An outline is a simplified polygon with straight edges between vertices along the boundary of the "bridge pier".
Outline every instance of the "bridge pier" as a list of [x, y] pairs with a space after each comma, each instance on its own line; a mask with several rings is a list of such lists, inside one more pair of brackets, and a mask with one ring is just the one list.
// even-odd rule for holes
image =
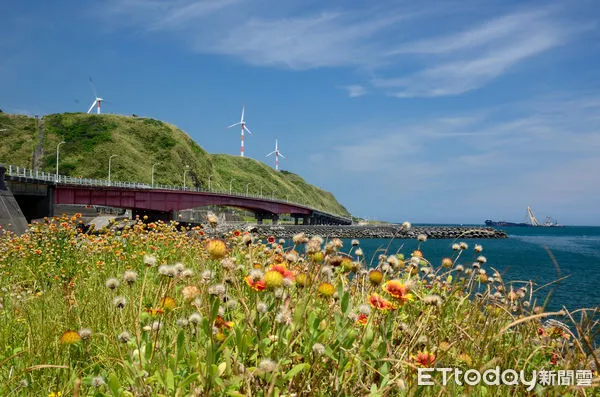
[[135, 219], [138, 217], [142, 219], [147, 215], [147, 222], [153, 222], [162, 221], [168, 223], [173, 220], [175, 220], [175, 215], [176, 217], [175, 211], [166, 212], [160, 211], [150, 210], [136, 209], [132, 209], [132, 218]]

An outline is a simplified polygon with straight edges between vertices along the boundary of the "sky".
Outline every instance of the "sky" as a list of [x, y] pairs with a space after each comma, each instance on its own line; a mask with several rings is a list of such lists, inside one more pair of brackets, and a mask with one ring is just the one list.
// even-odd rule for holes
[[272, 158], [265, 158], [279, 139], [281, 168], [301, 175], [306, 181], [331, 192], [354, 216], [398, 222], [482, 224], [485, 219], [523, 221], [529, 205], [541, 221], [548, 215], [567, 225], [600, 225], [600, 8], [594, 0], [544, 1], [488, 0], [371, 1], [157, 0], [36, 1], [0, 2], [0, 109], [7, 113], [38, 114], [86, 111], [95, 99], [88, 79], [92, 78], [99, 96], [107, 100], [103, 112], [150, 117], [176, 124], [209, 152], [239, 155], [240, 130], [225, 128], [239, 120], [243, 103], [246, 107], [246, 122], [254, 135], [246, 137], [246, 156], [274, 166]]

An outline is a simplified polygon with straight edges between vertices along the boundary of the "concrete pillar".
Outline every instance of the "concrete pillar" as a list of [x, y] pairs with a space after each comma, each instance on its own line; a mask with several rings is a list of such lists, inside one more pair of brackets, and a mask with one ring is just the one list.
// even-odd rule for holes
[[272, 218], [272, 224], [275, 225], [278, 223], [279, 218], [278, 214], [273, 214], [271, 220]]
[[263, 215], [264, 214], [256, 212], [258, 213], [255, 213], [256, 221], [257, 219], [257, 224], [262, 225], [263, 221]]
[[16, 200], [11, 192], [6, 185], [4, 179], [6, 168], [0, 164], [0, 224], [3, 230], [8, 230], [17, 234], [23, 234], [27, 229], [28, 224]]
[[294, 225], [298, 225], [299, 221], [298, 223], [298, 217], [296, 216], [294, 216]]

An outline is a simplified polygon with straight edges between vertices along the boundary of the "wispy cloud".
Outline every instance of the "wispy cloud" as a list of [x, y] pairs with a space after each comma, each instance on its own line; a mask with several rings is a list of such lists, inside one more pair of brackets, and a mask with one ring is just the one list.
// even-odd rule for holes
[[344, 89], [348, 92], [349, 97], [353, 98], [358, 97], [365, 95], [368, 91], [364, 86], [360, 85], [347, 85], [347, 86], [340, 87]]
[[[156, 0], [109, 0], [107, 9], [112, 21], [131, 24], [146, 32], [167, 31], [187, 43], [194, 51], [232, 56], [252, 65], [285, 68], [296, 70], [338, 67], [362, 70], [379, 77], [370, 79], [371, 86], [389, 94], [401, 97], [458, 95], [484, 86], [529, 59], [569, 42], [581, 28], [567, 17], [560, 7], [555, 5], [540, 6], [535, 9], [514, 9], [487, 7], [477, 15], [466, 5], [450, 5], [435, 3], [424, 6], [390, 2], [342, 8], [315, 2], [308, 5], [294, 1], [267, 7], [263, 3], [237, 0], [175, 0], [167, 2]], [[417, 28], [428, 24], [435, 27], [436, 36], [419, 37], [424, 30]], [[350, 97], [364, 91], [348, 86]], [[469, 15], [469, 11], [474, 15], [466, 22], [455, 15]]]

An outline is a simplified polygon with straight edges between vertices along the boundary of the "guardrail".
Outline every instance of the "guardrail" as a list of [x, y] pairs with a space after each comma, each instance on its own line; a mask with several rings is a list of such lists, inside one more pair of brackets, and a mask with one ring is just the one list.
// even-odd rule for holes
[[115, 187], [135, 189], [148, 189], [178, 191], [205, 193], [215, 193], [244, 198], [249, 198], [267, 200], [284, 204], [291, 204], [301, 206], [330, 216], [335, 217], [351, 222], [351, 218], [336, 214], [329, 213], [315, 208], [309, 207], [307, 204], [276, 198], [272, 195], [268, 196], [236, 193], [222, 190], [193, 188], [178, 186], [153, 184], [154, 186], [148, 184], [136, 182], [109, 181], [102, 179], [78, 178], [69, 176], [29, 169], [22, 167], [10, 165], [6, 165], [7, 170], [6, 175], [25, 178], [58, 184], [111, 187]]

